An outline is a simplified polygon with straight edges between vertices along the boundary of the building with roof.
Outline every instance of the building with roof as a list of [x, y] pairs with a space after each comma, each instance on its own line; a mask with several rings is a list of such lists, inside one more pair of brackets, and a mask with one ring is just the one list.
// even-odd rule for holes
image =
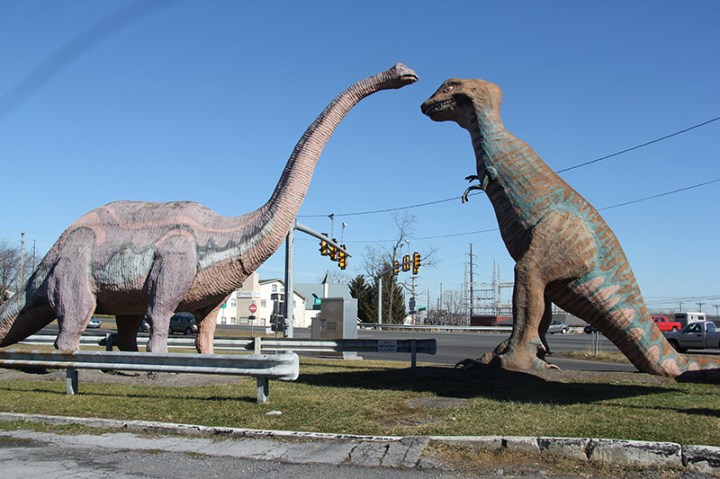
[[[282, 316], [282, 309], [285, 298], [285, 288], [284, 281], [277, 279], [260, 280], [258, 273], [253, 273], [246, 280], [240, 288], [232, 293], [218, 311], [217, 324], [254, 325], [260, 327], [270, 327], [273, 321]], [[318, 300], [326, 297], [352, 299], [348, 285], [330, 284], [326, 282], [322, 284], [304, 283], [295, 283], [295, 289], [293, 297], [293, 305], [294, 327], [306, 328], [311, 326], [312, 319], [320, 313]]]

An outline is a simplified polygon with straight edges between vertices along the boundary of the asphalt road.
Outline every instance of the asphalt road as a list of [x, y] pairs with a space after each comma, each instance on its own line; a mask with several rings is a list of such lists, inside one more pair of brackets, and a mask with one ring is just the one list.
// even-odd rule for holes
[[[457, 332], [437, 331], [427, 332], [360, 330], [357, 336], [362, 339], [373, 339], [377, 338], [388, 339], [435, 339], [437, 343], [437, 351], [435, 355], [418, 354], [418, 361], [439, 364], [454, 365], [465, 358], [476, 359], [485, 353], [494, 350], [497, 345], [509, 336], [508, 334], [485, 332]], [[634, 366], [627, 364], [620, 364], [556, 357], [548, 356], [549, 362], [565, 370], [614, 371], [637, 371]], [[547, 338], [552, 352], [588, 352], [592, 350], [592, 334], [551, 334]], [[366, 359], [410, 361], [410, 354], [394, 353], [361, 353], [362, 357]], [[242, 326], [218, 325], [219, 330], [236, 333], [237, 337], [250, 337], [250, 328]], [[615, 345], [601, 335], [598, 342], [600, 352], [619, 352]], [[310, 330], [306, 328], [294, 328], [296, 338], [310, 338]], [[101, 329], [86, 330], [86, 334], [94, 334], [103, 335], [113, 329]], [[56, 334], [57, 330], [51, 326], [42, 331], [48, 334]], [[705, 350], [701, 354], [720, 354], [719, 350]]]
[[[465, 358], [476, 359], [485, 353], [493, 351], [498, 344], [509, 336], [505, 334], [468, 332], [464, 333], [432, 332], [411, 332], [397, 331], [389, 332], [367, 331], [359, 331], [359, 338], [372, 338], [421, 339], [434, 338], [437, 342], [437, 355], [418, 355], [418, 361], [454, 365]], [[626, 364], [613, 364], [561, 358], [554, 358], [550, 355], [550, 362], [563, 369], [578, 370], [636, 371], [636, 367]], [[582, 334], [548, 335], [548, 342], [552, 351], [591, 351], [591, 335]], [[390, 354], [376, 353], [363, 353], [363, 357], [369, 359], [398, 360]], [[616, 347], [605, 338], [600, 338], [600, 351], [618, 351]]]

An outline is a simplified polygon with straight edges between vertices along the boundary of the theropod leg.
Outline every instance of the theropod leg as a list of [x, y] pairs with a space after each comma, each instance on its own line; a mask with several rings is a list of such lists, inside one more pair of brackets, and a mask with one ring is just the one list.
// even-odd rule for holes
[[506, 369], [521, 370], [542, 370], [552, 367], [544, 359], [549, 350], [544, 337], [551, 320], [551, 303], [545, 292], [549, 284], [557, 284], [585, 275], [594, 268], [595, 254], [591, 235], [583, 221], [569, 213], [554, 213], [547, 216], [534, 227], [530, 244], [522, 258], [517, 261], [515, 269], [515, 284], [513, 296], [513, 331], [505, 351], [493, 357], [489, 363]]
[[545, 302], [545, 310], [539, 326], [539, 333], [541, 341], [545, 349], [545, 354], [550, 355], [551, 353], [550, 348], [547, 342], [546, 337], [548, 329], [552, 321], [552, 304], [549, 298], [546, 296], [544, 300]]

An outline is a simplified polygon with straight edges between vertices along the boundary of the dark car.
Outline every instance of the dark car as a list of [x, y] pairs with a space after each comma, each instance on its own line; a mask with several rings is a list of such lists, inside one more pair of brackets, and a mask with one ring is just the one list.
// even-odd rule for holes
[[187, 335], [196, 334], [198, 331], [198, 327], [194, 316], [190, 313], [176, 313], [171, 318], [169, 328], [169, 333], [172, 334], [177, 332]]

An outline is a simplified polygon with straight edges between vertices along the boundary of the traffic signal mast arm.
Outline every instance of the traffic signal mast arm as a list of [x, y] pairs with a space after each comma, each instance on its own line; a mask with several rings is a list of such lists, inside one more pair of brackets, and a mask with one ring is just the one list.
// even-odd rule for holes
[[344, 246], [339, 244], [334, 240], [328, 237], [327, 234], [320, 233], [306, 226], [296, 223], [295, 229], [297, 230], [315, 237], [321, 241], [321, 249], [324, 241], [328, 249], [328, 251], [325, 255], [329, 254], [330, 246], [334, 247], [338, 251], [345, 253], [346, 257], [351, 257]]

